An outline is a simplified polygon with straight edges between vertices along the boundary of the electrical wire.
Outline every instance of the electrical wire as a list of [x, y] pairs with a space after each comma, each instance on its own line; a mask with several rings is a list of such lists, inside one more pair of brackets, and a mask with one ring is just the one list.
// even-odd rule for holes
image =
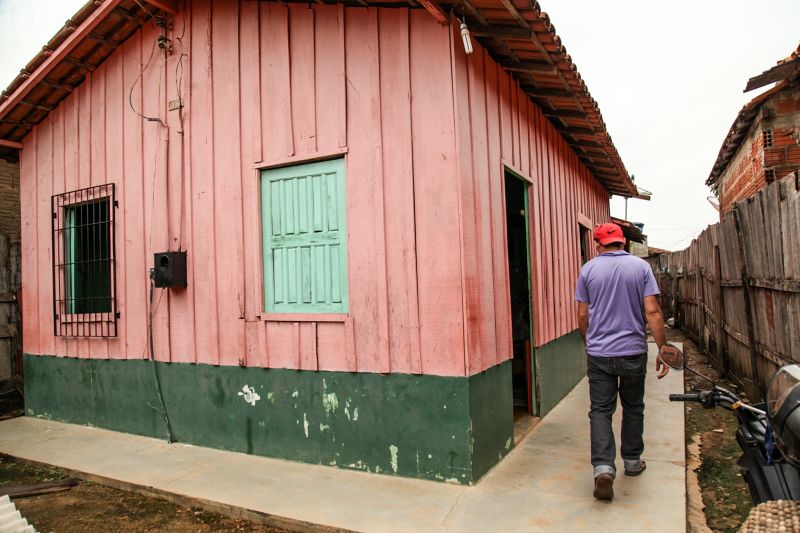
[[[133, 104], [132, 99], [133, 92], [136, 86], [142, 78], [144, 73], [149, 66], [153, 58], [157, 42], [157, 38], [154, 42], [147, 61], [143, 68], [141, 68], [139, 74], [132, 84], [130, 89], [128, 102], [131, 109], [135, 114], [141, 118], [151, 122], [157, 122], [164, 126], [166, 126], [159, 117], [149, 117], [136, 110]], [[153, 19], [153, 14], [143, 5], [137, 0], [135, 0], [136, 4], [149, 16], [151, 24], [155, 30], [156, 25]]]
[[163, 416], [167, 432], [168, 443], [173, 443], [177, 441], [174, 438], [168, 414], [166, 409], [159, 377], [156, 368], [155, 361], [153, 335], [153, 293], [154, 287], [153, 276], [154, 272], [151, 268], [150, 275], [149, 302], [150, 306], [148, 314], [148, 333], [149, 355], [150, 364], [156, 389], [160, 403], [160, 408], [154, 406], [148, 402], [148, 406], [160, 413]]
[[185, 182], [185, 142], [183, 112], [182, 86], [183, 66], [183, 58], [188, 56], [183, 49], [183, 40], [186, 30], [186, 16], [187, 8], [185, 0], [182, 7], [182, 29], [180, 37], [176, 37], [179, 47], [179, 53], [175, 71], [176, 85], [176, 91], [179, 104], [177, 112], [178, 112], [179, 128], [177, 132], [181, 137], [181, 151], [180, 156], [181, 160], [180, 201], [180, 212], [178, 247], [179, 251], [183, 249], [184, 229], [186, 215]]

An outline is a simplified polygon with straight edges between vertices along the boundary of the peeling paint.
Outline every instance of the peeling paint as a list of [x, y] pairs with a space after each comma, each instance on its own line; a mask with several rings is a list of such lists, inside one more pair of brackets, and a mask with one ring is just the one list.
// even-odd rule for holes
[[339, 405], [337, 397], [335, 393], [327, 393], [323, 395], [323, 407], [327, 413], [333, 413], [338, 409]]
[[506, 450], [510, 450], [512, 442], [512, 439], [510, 438], [508, 438], [505, 444], [505, 448]]
[[267, 395], [267, 400], [271, 402], [273, 404], [275, 403], [275, 399], [274, 394], [273, 392], [268, 392]]
[[391, 457], [391, 463], [392, 469], [395, 474], [398, 472], [398, 448], [394, 445], [390, 445], [389, 449]]
[[308, 430], [309, 426], [309, 425], [306, 414], [305, 412], [303, 416], [304, 417], [304, 421], [303, 421], [305, 437], [308, 438], [309, 434]]
[[325, 431], [326, 430], [330, 429], [330, 427], [329, 425], [325, 425], [321, 423], [320, 422], [319, 428], [321, 433]]
[[353, 421], [358, 421], [359, 413], [358, 407], [356, 407], [353, 413]]
[[447, 478], [443, 481], [445, 481], [445, 483], [454, 484], [461, 484], [457, 478]]
[[242, 396], [244, 398], [245, 402], [250, 404], [251, 406], [255, 406], [256, 402], [262, 397], [256, 392], [254, 387], [249, 386], [245, 384], [242, 388], [242, 391], [238, 392], [238, 396]]
[[432, 459], [432, 454], [429, 454], [427, 455], [428, 459]]
[[294, 390], [291, 396], [293, 398], [297, 398], [299, 394], [297, 390]]

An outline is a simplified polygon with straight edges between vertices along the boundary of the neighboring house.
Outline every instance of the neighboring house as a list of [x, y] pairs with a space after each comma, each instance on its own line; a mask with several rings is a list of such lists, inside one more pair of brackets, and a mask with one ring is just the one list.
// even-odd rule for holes
[[778, 62], [776, 66], [749, 80], [745, 92], [776, 82], [774, 87], [756, 97], [742, 108], [723, 143], [706, 185], [710, 186], [719, 199], [721, 219], [732, 207], [735, 202], [751, 196], [766, 185], [800, 168], [800, 83], [800, 47], [788, 57]]
[[[230, 1], [107, 0], [87, 5], [10, 86], [0, 106], [0, 143], [13, 147], [20, 143], [27, 414], [157, 437], [167, 437], [167, 421], [177, 441], [367, 471], [472, 483], [514, 447], [514, 418], [546, 414], [585, 374], [585, 355], [577, 326], [572, 290], [581, 264], [581, 236], [609, 218], [609, 196], [637, 196], [595, 104], [546, 16], [535, 3], [519, 7], [497, 0], [480, 3], [371, 6], [369, 1], [324, 4]], [[474, 52], [467, 56], [452, 8], [472, 29]], [[157, 284], [175, 286], [150, 290], [149, 269], [154, 268]], [[185, 289], [180, 267], [186, 259]]]
[[0, 235], [4, 235], [14, 242], [18, 241], [20, 236], [19, 162], [10, 158], [17, 154], [7, 154], [8, 160], [0, 157]]
[[20, 228], [19, 167], [15, 153], [10, 153], [0, 160], [0, 381], [20, 377], [22, 356], [19, 329], [19, 313], [18, 300], [20, 285]]

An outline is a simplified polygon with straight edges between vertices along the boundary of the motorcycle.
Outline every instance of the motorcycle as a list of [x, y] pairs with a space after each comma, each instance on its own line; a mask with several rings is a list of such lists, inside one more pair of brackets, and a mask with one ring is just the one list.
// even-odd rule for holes
[[695, 402], [708, 409], [719, 407], [735, 413], [738, 421], [736, 440], [743, 453], [738, 461], [741, 474], [747, 484], [754, 505], [773, 500], [800, 500], [800, 365], [794, 364], [781, 367], [771, 379], [767, 391], [766, 402], [749, 405], [732, 392], [715, 384], [712, 380], [688, 367], [680, 350], [673, 346], [674, 350], [665, 350], [664, 356], [659, 355], [660, 362], [675, 370], [688, 370], [711, 383], [714, 387], [689, 394], [669, 394], [670, 401]]

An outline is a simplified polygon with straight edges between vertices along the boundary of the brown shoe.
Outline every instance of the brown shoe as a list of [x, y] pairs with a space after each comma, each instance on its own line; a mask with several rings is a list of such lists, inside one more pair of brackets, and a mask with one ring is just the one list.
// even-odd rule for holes
[[595, 478], [595, 485], [593, 494], [595, 498], [602, 500], [612, 500], [614, 496], [613, 487], [614, 479], [609, 473], [604, 473]]

